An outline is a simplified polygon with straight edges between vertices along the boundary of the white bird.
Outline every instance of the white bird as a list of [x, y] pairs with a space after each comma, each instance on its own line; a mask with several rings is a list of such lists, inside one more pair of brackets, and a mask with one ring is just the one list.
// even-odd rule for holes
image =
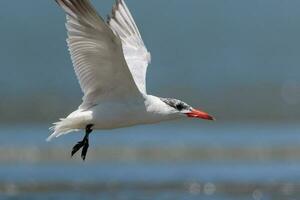
[[85, 160], [89, 144], [89, 134], [95, 129], [112, 129], [137, 125], [156, 123], [161, 121], [170, 120], [184, 116], [213, 120], [213, 117], [202, 111], [193, 108], [180, 100], [168, 98], [161, 98], [147, 94], [146, 87], [146, 75], [147, 67], [151, 59], [151, 55], [147, 50], [141, 37], [140, 33], [128, 8], [123, 0], [117, 0], [106, 23], [92, 6], [89, 0], [55, 0], [58, 4], [65, 12], [67, 16], [66, 26], [68, 35], [67, 41], [75, 71], [84, 95], [82, 103], [78, 109], [65, 118], [54, 124], [52, 128], [54, 132], [46, 139], [49, 141], [53, 138], [75, 131], [84, 130], [86, 133], [84, 139], [74, 146], [72, 152], [72, 156], [80, 149], [82, 148], [81, 158]]

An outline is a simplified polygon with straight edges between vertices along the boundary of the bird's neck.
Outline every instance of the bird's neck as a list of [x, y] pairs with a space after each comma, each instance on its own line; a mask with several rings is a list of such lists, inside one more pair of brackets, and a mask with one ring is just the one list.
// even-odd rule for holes
[[174, 114], [171, 107], [166, 104], [162, 101], [160, 97], [155, 96], [151, 95], [148, 95], [144, 96], [145, 100], [145, 104], [147, 112], [157, 116], [158, 117], [168, 120], [171, 119], [178, 118], [178, 115]]

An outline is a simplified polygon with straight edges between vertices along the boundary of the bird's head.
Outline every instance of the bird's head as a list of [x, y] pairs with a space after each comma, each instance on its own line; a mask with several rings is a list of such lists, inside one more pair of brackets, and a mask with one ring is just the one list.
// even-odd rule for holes
[[198, 109], [195, 109], [189, 105], [184, 102], [180, 100], [169, 98], [160, 98], [166, 105], [170, 107], [170, 112], [172, 112], [172, 114], [176, 114], [185, 115], [188, 117], [193, 118], [199, 118], [209, 120], [215, 120], [212, 116], [205, 112]]

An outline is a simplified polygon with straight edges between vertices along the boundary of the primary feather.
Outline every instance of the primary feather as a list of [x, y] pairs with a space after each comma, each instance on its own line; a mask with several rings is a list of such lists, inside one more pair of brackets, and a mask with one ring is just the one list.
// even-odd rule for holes
[[124, 57], [121, 40], [118, 35], [116, 35], [97, 13], [90, 4], [89, 0], [56, 0], [58, 4], [62, 7], [67, 14], [67, 20], [66, 25], [68, 36], [67, 42], [76, 74], [79, 80], [80, 85], [84, 94], [83, 102], [80, 108], [85, 109], [112, 98], [125, 98], [139, 93], [132, 74]]
[[114, 6], [112, 11], [112, 15], [108, 19], [108, 23], [110, 27], [120, 38], [122, 42], [122, 46], [124, 55], [129, 68], [137, 85], [139, 89], [142, 93], [146, 94], [146, 79], [147, 67], [151, 60], [151, 55], [147, 50], [145, 46], [139, 31], [128, 8], [123, 0], [118, 0]]
[[79, 129], [87, 117], [83, 113], [94, 106], [117, 99], [122, 99], [126, 103], [126, 99], [141, 98], [146, 92], [145, 79], [148, 62], [150, 61], [150, 55], [146, 49], [136, 25], [128, 9], [123, 0], [117, 1], [112, 13], [112, 16], [107, 24], [91, 5], [89, 0], [56, 0], [58, 4], [64, 10], [67, 15], [66, 27], [68, 36], [67, 41], [75, 72], [79, 81], [82, 90], [84, 94], [83, 101], [78, 110], [59, 122], [55, 123], [53, 128], [54, 132], [48, 139]]

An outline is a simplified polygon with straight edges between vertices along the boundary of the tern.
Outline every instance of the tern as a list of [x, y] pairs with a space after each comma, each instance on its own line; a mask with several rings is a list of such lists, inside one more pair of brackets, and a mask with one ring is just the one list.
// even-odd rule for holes
[[46, 139], [49, 141], [54, 138], [75, 131], [85, 130], [85, 135], [82, 141], [78, 142], [73, 148], [71, 153], [72, 157], [78, 150], [82, 149], [81, 158], [85, 160], [89, 145], [89, 135], [94, 129], [106, 130], [132, 126], [142, 124], [151, 124], [183, 117], [184, 116], [209, 120], [214, 120], [214, 118], [205, 112], [194, 108], [183, 101], [171, 98], [163, 98], [147, 94], [146, 87], [146, 71], [152, 57], [145, 46], [137, 26], [128, 8], [123, 0], [117, 0], [113, 7], [111, 14], [106, 21], [100, 16], [92, 5], [89, 0], [55, 0], [60, 7], [65, 11], [67, 18], [66, 26], [68, 38], [67, 42], [75, 72], [82, 90], [84, 94], [82, 103], [78, 109], [65, 118], [55, 123], [51, 128], [54, 132]]

